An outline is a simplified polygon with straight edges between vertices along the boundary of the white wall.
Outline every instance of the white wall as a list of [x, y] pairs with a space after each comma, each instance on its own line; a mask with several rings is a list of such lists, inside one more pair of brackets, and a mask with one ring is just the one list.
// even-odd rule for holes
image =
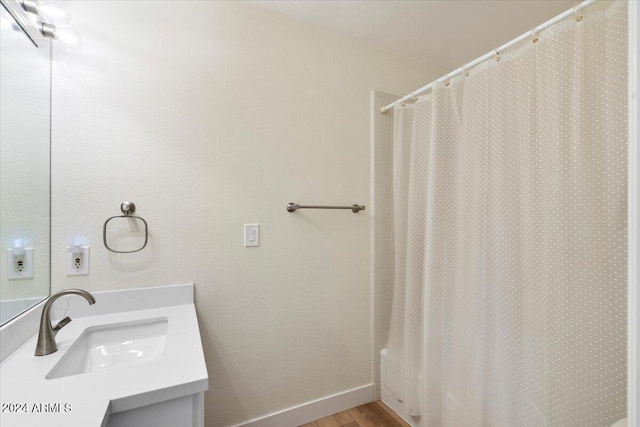
[[[370, 275], [370, 210], [356, 215], [348, 211], [285, 211], [286, 202], [333, 204], [370, 203], [370, 90], [405, 94], [442, 73], [422, 62], [299, 23], [247, 4], [228, 2], [126, 2], [72, 1], [73, 25], [85, 36], [82, 51], [54, 50], [53, 81], [52, 291], [76, 286], [92, 291], [195, 281], [201, 331], [210, 375], [210, 389], [206, 396], [207, 426], [228, 426], [371, 382]], [[102, 224], [108, 217], [119, 214], [119, 204], [126, 200], [134, 201], [152, 230], [148, 248], [138, 254], [114, 255], [102, 247]], [[84, 236], [91, 247], [91, 275], [83, 277], [65, 277], [65, 248], [72, 235]], [[261, 223], [261, 247], [243, 248], [243, 223]]]

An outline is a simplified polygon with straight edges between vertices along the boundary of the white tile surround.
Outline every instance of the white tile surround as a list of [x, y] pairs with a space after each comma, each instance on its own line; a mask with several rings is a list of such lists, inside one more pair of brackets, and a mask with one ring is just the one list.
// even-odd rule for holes
[[393, 276], [394, 261], [393, 248], [393, 196], [392, 192], [393, 146], [393, 109], [382, 115], [379, 108], [399, 98], [398, 96], [376, 91], [371, 91], [371, 173], [372, 225], [371, 229], [373, 246], [371, 263], [372, 267], [372, 319], [373, 339], [372, 365], [375, 400], [381, 398], [379, 354], [381, 349], [386, 348], [389, 334], [391, 315], [394, 277]]

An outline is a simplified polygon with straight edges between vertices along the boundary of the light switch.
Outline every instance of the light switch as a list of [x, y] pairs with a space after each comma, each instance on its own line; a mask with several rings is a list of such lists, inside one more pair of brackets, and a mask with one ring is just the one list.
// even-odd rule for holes
[[259, 246], [259, 224], [244, 224], [244, 247], [255, 247]]

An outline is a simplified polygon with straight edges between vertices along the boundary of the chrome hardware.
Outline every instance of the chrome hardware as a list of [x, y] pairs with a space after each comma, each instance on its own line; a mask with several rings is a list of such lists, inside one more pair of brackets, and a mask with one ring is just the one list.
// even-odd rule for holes
[[132, 202], [123, 202], [120, 208], [122, 213], [126, 216], [130, 216], [134, 213], [135, 213], [136, 208], [134, 203]]
[[[136, 205], [132, 202], [122, 202], [120, 208], [123, 215], [110, 217], [105, 222], [103, 226], [103, 243], [106, 248], [110, 251], [116, 253], [134, 253], [140, 251], [146, 247], [148, 242], [148, 225], [145, 219], [141, 217], [133, 215], [136, 210]], [[127, 218], [138, 219], [142, 221], [144, 225], [145, 231], [144, 242], [142, 246], [138, 249], [130, 251], [121, 251], [115, 250], [110, 247], [107, 242], [107, 223], [116, 218]]]
[[[42, 26], [34, 22], [27, 12], [34, 13], [33, 9], [35, 6], [37, 11], [37, 4], [32, 1], [10, 0], [0, 0], [0, 3], [14, 19], [17, 26], [21, 28], [24, 32], [34, 44], [37, 48], [43, 48], [49, 44], [50, 40], [41, 33]], [[27, 7], [31, 10], [26, 10]]]
[[57, 30], [56, 26], [51, 24], [45, 23], [41, 23], [40, 26], [40, 30], [43, 36], [48, 39], [56, 39], [56, 30]]
[[54, 326], [51, 325], [50, 312], [52, 304], [59, 298], [66, 295], [76, 295], [84, 297], [91, 305], [95, 304], [96, 300], [89, 292], [79, 289], [67, 289], [59, 292], [50, 297], [44, 306], [42, 311], [39, 329], [39, 333], [36, 347], [35, 356], [44, 356], [55, 352], [58, 350], [55, 337], [62, 328], [72, 321], [71, 317], [66, 317], [59, 322]]
[[323, 206], [305, 205], [301, 205], [291, 202], [287, 204], [287, 212], [294, 212], [299, 209], [350, 209], [353, 213], [357, 213], [362, 210], [365, 210], [365, 206], [356, 204], [349, 206]]

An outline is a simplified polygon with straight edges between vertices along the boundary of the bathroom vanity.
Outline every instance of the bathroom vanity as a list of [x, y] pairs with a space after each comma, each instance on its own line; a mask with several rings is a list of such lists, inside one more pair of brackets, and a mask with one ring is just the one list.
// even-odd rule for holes
[[63, 297], [52, 306], [54, 319], [70, 317], [74, 320], [61, 330], [56, 337], [58, 351], [46, 356], [34, 356], [40, 305], [1, 328], [2, 350], [17, 344], [13, 339], [24, 333], [20, 329], [32, 329], [32, 336], [17, 349], [5, 357], [0, 366], [0, 393], [2, 400], [0, 423], [3, 427], [21, 427], [51, 425], [90, 427], [152, 426], [157, 427], [204, 427], [204, 392], [208, 387], [208, 379], [193, 298], [193, 284], [93, 293], [97, 303], [90, 307], [81, 297]]

